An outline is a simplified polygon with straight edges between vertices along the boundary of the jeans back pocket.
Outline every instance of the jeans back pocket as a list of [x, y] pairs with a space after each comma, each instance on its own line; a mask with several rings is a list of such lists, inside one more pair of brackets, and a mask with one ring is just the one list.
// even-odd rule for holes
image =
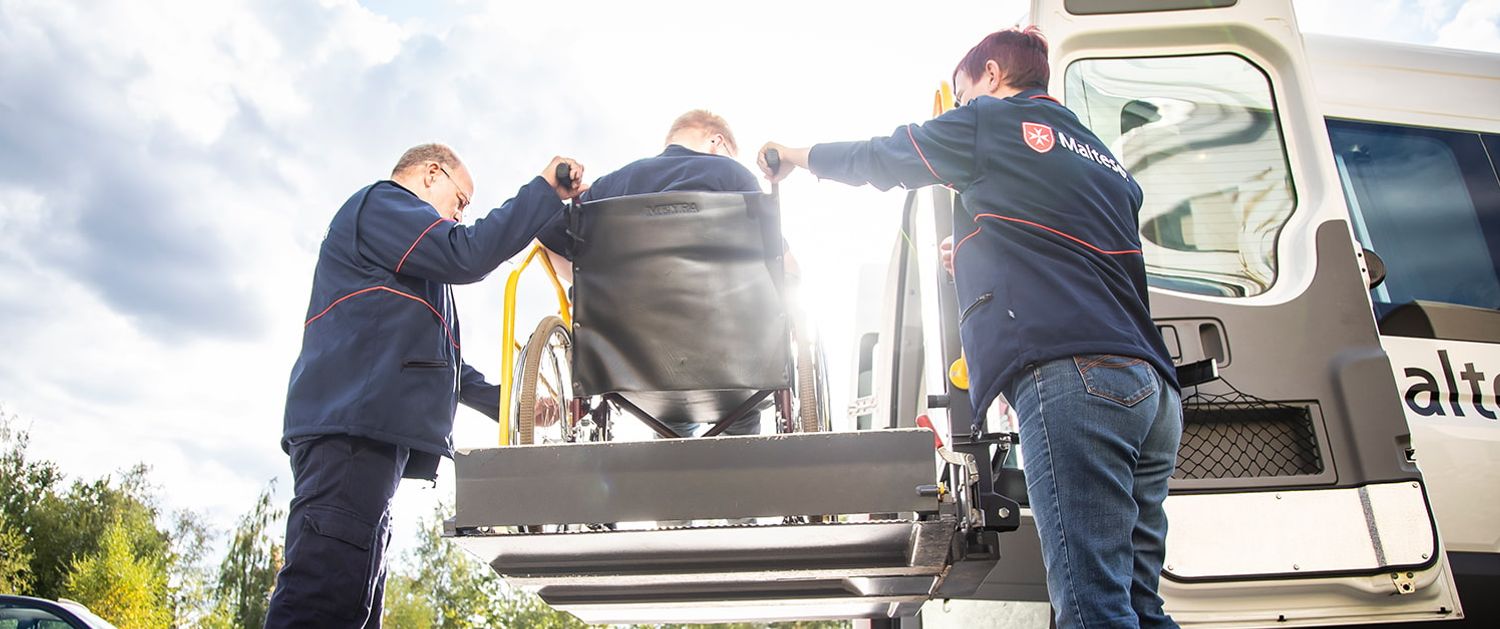
[[1133, 406], [1158, 391], [1159, 383], [1153, 372], [1154, 368], [1143, 359], [1111, 354], [1086, 354], [1072, 357], [1088, 393], [1128, 407]]

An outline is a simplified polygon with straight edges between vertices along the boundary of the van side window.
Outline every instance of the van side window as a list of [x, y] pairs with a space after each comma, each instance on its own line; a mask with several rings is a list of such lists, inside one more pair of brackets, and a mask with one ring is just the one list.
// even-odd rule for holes
[[1396, 307], [1418, 300], [1500, 310], [1500, 182], [1480, 135], [1476, 133], [1329, 119], [1327, 124], [1336, 161], [1348, 201], [1352, 228], [1363, 247], [1374, 251], [1385, 261], [1387, 280], [1371, 292], [1378, 316], [1383, 316]]
[[1139, 219], [1149, 285], [1182, 292], [1229, 297], [1257, 295], [1268, 290], [1277, 278], [1277, 243], [1281, 230], [1297, 205], [1268, 77], [1259, 68], [1238, 55], [1215, 54], [1172, 57], [1080, 60], [1065, 70], [1067, 104], [1110, 148], [1143, 187], [1144, 200]]

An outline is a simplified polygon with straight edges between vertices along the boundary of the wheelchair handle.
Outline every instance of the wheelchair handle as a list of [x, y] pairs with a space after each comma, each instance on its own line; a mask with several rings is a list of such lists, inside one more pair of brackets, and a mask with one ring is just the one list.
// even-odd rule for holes
[[769, 149], [765, 152], [764, 156], [766, 164], [770, 171], [774, 175], [779, 173], [781, 162], [779, 155], [779, 151], [775, 149]]
[[571, 168], [569, 164], [565, 162], [557, 165], [554, 174], [557, 184], [567, 189], [572, 189], [572, 177]]

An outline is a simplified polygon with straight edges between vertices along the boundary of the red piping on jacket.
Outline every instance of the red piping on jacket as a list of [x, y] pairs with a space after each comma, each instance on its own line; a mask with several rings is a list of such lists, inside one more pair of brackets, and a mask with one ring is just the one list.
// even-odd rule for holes
[[909, 125], [906, 128], [909, 137], [919, 157], [932, 175], [946, 187], [953, 189], [953, 185], [937, 174], [921, 149], [914, 136]]
[[440, 217], [427, 227], [415, 240], [398, 262], [393, 271], [399, 273], [404, 262], [417, 245], [433, 227], [442, 222], [450, 219]]
[[[1031, 221], [989, 213], [976, 214], [976, 218], [991, 218], [1036, 227], [1068, 239], [1103, 255], [1115, 255], [1142, 254], [1141, 249], [1119, 250], [1111, 251], [1103, 249], [1074, 236], [1053, 228]], [[981, 227], [958, 243], [954, 250], [954, 256], [956, 261], [959, 248], [963, 243], [978, 233]]]
[[1029, 99], [1041, 99], [1050, 101], [1058, 104], [1062, 104], [1057, 99], [1049, 95], [1045, 94], [1032, 95]]
[[377, 286], [359, 290], [339, 298], [334, 301], [322, 311], [309, 319], [304, 324], [304, 328], [323, 316], [333, 308], [344, 301], [358, 295], [374, 291], [385, 291], [420, 303], [427, 307], [438, 319], [442, 325], [453, 347], [459, 350], [459, 346], [454, 337], [450, 327], [443, 316], [427, 301], [419, 297], [383, 286]]
[[954, 259], [956, 261], [958, 252], [962, 245], [968, 240], [978, 234], [979, 234], [982, 228], [977, 226], [974, 231], [963, 238], [955, 245], [953, 253]]

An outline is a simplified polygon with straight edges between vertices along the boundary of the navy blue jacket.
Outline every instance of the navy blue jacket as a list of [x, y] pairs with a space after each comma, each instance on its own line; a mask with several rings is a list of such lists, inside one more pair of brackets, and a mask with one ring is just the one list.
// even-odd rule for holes
[[[698, 152], [672, 143], [659, 155], [637, 160], [596, 180], [580, 198], [581, 202], [633, 195], [677, 191], [734, 192], [757, 192], [761, 190], [758, 180], [747, 168], [729, 157]], [[567, 235], [566, 220], [557, 220], [546, 228], [538, 238], [548, 249], [572, 259], [571, 242]]]
[[410, 447], [413, 451], [452, 456], [451, 431], [458, 401], [498, 419], [498, 388], [485, 382], [483, 375], [463, 362], [460, 335], [450, 285], [477, 282], [525, 247], [540, 229], [562, 213], [563, 203], [545, 179], [537, 177], [520, 189], [515, 198], [468, 226], [441, 217], [433, 207], [393, 181], [379, 181], [355, 193], [336, 213], [319, 251], [301, 350], [291, 374], [284, 421], [283, 450], [297, 437], [334, 434], [352, 435]]
[[869, 183], [881, 189], [942, 184], [960, 192], [963, 210], [954, 214], [956, 284], [961, 311], [960, 334], [970, 373], [970, 395], [976, 418], [1027, 367], [1052, 359], [1087, 353], [1111, 353], [1146, 359], [1175, 387], [1175, 370], [1149, 311], [1145, 268], [1138, 233], [1138, 213], [1143, 199], [1139, 185], [1099, 139], [1069, 110], [1038, 89], [1001, 100], [986, 95], [923, 124], [899, 127], [893, 135], [867, 141], [818, 144], [810, 150], [810, 170], [818, 176], [854, 185]]

